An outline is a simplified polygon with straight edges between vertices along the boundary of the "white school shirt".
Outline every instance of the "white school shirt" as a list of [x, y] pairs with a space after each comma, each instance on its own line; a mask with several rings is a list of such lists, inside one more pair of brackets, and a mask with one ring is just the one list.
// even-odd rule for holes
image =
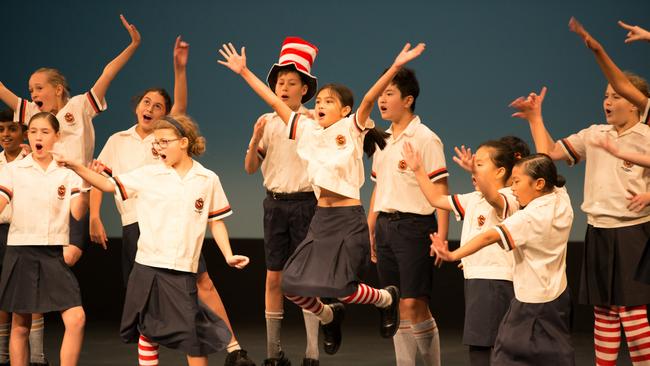
[[650, 122], [650, 99], [648, 99], [648, 101], [646, 103], [646, 107], [642, 115], [641, 116], [640, 121], [646, 124], [649, 124]]
[[293, 111], [287, 125], [287, 134], [290, 139], [298, 140], [298, 154], [300, 158], [306, 161], [309, 180], [313, 187], [316, 197], [319, 198], [322, 188], [349, 198], [360, 199], [360, 187], [364, 184], [363, 155], [363, 141], [368, 129], [374, 128], [374, 122], [369, 118], [363, 123], [359, 123], [356, 119], [356, 114], [342, 119], [328, 127], [324, 128], [315, 121]]
[[[136, 131], [136, 126], [133, 126], [127, 130], [118, 132], [112, 135], [107, 141], [98, 158], [106, 167], [103, 172], [108, 176], [110, 176], [122, 174], [146, 165], [160, 163], [158, 155], [154, 155], [154, 150], [152, 144], [155, 139], [154, 135], [150, 134], [143, 139]], [[138, 218], [135, 205], [135, 200], [129, 200], [123, 201], [116, 196], [115, 199], [116, 206], [120, 214], [122, 225], [125, 226], [137, 222]]]
[[[462, 246], [476, 236], [499, 224], [518, 210], [519, 206], [510, 188], [506, 187], [498, 191], [505, 203], [503, 212], [497, 213], [479, 190], [465, 194], [447, 196], [457, 221], [463, 220], [460, 245]], [[488, 279], [512, 281], [513, 257], [511, 253], [505, 252], [495, 245], [489, 245], [462, 259], [464, 279]]]
[[116, 188], [115, 193], [122, 202], [135, 197], [140, 234], [135, 261], [140, 264], [160, 268], [196, 273], [206, 228], [208, 221], [220, 220], [233, 214], [218, 177], [215, 173], [205, 168], [194, 160], [192, 167], [182, 179], [174, 169], [161, 164], [146, 165], [126, 173], [110, 177]]
[[45, 171], [35, 162], [30, 154], [23, 159], [6, 165], [0, 172], [0, 193], [11, 205], [12, 213], [7, 245], [67, 245], [69, 241], [69, 223], [71, 199], [79, 194], [82, 183], [82, 179], [71, 170], [61, 167], [53, 160]]
[[581, 207], [586, 214], [590, 225], [601, 228], [612, 228], [636, 225], [650, 221], [650, 206], [639, 212], [634, 212], [628, 209], [630, 191], [637, 193], [642, 193], [650, 191], [650, 170], [615, 157], [603, 149], [593, 145], [598, 141], [608, 136], [613, 140], [621, 151], [627, 151], [645, 154], [650, 154], [650, 127], [642, 123], [637, 123], [619, 136], [614, 127], [610, 125], [593, 125], [557, 142], [564, 151], [567, 162], [571, 165], [586, 160], [584, 187], [584, 200]]
[[[262, 161], [260, 168], [264, 179], [263, 185], [268, 190], [273, 192], [282, 193], [309, 192], [313, 190], [308, 178], [306, 162], [299, 157], [297, 151], [298, 141], [291, 139], [287, 139], [287, 124], [279, 117], [277, 113], [269, 113], [264, 115], [267, 119], [267, 121], [262, 138], [257, 148], [257, 155]], [[302, 116], [309, 111], [302, 105], [298, 111]]]
[[530, 202], [527, 206], [506, 219], [500, 224], [494, 227], [500, 236], [499, 245], [507, 251], [512, 251], [514, 257], [513, 282], [515, 296], [519, 301], [527, 303], [543, 303], [553, 301], [563, 293], [567, 287], [566, 268], [566, 259], [567, 245], [573, 220], [573, 212], [569, 196], [565, 188], [556, 188], [553, 192], [537, 198]]
[[442, 142], [437, 135], [421, 122], [419, 116], [414, 116], [402, 133], [396, 139], [392, 134], [392, 127], [385, 131], [391, 134], [384, 149], [377, 149], [373, 156], [373, 161], [371, 179], [376, 182], [374, 205], [374, 212], [405, 212], [423, 215], [431, 215], [435, 209], [428, 202], [420, 188], [414, 173], [407, 165], [402, 154], [404, 142], [409, 141], [422, 157], [422, 164], [431, 181], [435, 182], [448, 176]]
[[[11, 205], [9, 203], [5, 208], [0, 214], [0, 224], [10, 223], [11, 219], [12, 213]], [[0, 170], [2, 170], [8, 163], [4, 149], [0, 154]], [[13, 162], [17, 161], [22, 160], [24, 156], [21, 151], [18, 155]]]
[[[99, 101], [92, 89], [88, 92], [70, 98], [64, 107], [57, 112], [56, 116], [59, 122], [61, 136], [57, 144], [60, 144], [66, 157], [81, 162], [86, 165], [92, 161], [94, 152], [95, 136], [94, 128], [92, 122], [92, 118], [101, 112], [105, 111], [107, 107], [106, 100]], [[32, 116], [40, 112], [36, 104], [25, 99], [20, 98], [14, 112], [14, 120], [26, 124], [28, 123]]]

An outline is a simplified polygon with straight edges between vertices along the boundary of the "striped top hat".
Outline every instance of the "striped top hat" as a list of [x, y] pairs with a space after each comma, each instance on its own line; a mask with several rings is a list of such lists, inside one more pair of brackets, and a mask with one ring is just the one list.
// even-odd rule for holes
[[317, 78], [310, 74], [311, 68], [318, 52], [318, 48], [312, 44], [299, 37], [286, 37], [282, 45], [278, 62], [272, 66], [267, 77], [267, 81], [270, 88], [274, 90], [276, 85], [278, 72], [283, 69], [290, 68], [305, 76], [304, 80], [309, 88], [306, 93], [302, 98], [302, 104], [308, 101], [313, 97], [316, 92], [317, 86]]

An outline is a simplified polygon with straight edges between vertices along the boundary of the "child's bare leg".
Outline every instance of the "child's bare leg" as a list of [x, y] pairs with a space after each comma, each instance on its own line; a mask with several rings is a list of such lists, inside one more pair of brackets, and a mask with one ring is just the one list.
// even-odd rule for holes
[[188, 365], [191, 366], [208, 366], [208, 358], [204, 356], [195, 357], [187, 355]]
[[66, 310], [61, 313], [62, 319], [65, 327], [65, 331], [61, 347], [60, 355], [61, 361], [61, 366], [75, 366], [78, 362], [83, 341], [85, 321], [85, 312], [81, 306], [77, 306]]
[[28, 342], [32, 316], [30, 313], [22, 314], [14, 313], [12, 319], [12, 324], [9, 349], [11, 365], [22, 366], [27, 366], [29, 362], [29, 342]]

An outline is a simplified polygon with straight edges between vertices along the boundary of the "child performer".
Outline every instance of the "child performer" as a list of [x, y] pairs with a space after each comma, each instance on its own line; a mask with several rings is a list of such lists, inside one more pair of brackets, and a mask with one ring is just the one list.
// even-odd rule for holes
[[566, 276], [566, 258], [567, 244], [573, 219], [573, 212], [568, 194], [564, 188], [564, 178], [558, 175], [552, 160], [544, 154], [537, 154], [517, 160], [512, 173], [512, 191], [522, 209], [470, 239], [455, 251], [449, 252], [446, 242], [432, 234], [432, 248], [437, 256], [446, 261], [457, 261], [495, 243], [506, 251], [512, 251], [514, 259], [513, 280], [515, 298], [511, 303], [499, 327], [491, 360], [493, 365], [575, 365], [574, 352], [570, 337], [570, 316], [571, 306]]
[[218, 177], [191, 157], [204, 153], [205, 141], [194, 122], [185, 115], [163, 117], [154, 127], [155, 140], [153, 144], [163, 164], [146, 165], [126, 173], [108, 179], [76, 162], [61, 156], [57, 159], [102, 191], [117, 194], [122, 201], [135, 197], [138, 221], [141, 232], [134, 266], [129, 277], [121, 327], [122, 339], [126, 342], [136, 342], [140, 336], [153, 345], [160, 345], [186, 352], [189, 365], [207, 365], [207, 355], [225, 348], [232, 337], [226, 324], [211, 311], [200, 304], [197, 298], [196, 277], [205, 231], [208, 224], [216, 242], [229, 265], [241, 269], [250, 262], [247, 257], [232, 254], [225, 224], [222, 219], [232, 214]]
[[[297, 154], [297, 143], [285, 137], [286, 123], [275, 113], [268, 113], [258, 118], [245, 158], [245, 169], [250, 175], [261, 169], [267, 194], [263, 202], [264, 212], [264, 236], [266, 267], [265, 300], [265, 312], [267, 336], [267, 358], [263, 365], [276, 366], [289, 365], [289, 361], [282, 350], [280, 337], [284, 297], [281, 290], [282, 270], [288, 258], [305, 237], [316, 207], [316, 199], [307, 175], [307, 167]], [[309, 112], [302, 104], [312, 99], [317, 89], [317, 80], [310, 72], [318, 50], [316, 46], [298, 37], [287, 37], [283, 43], [278, 63], [273, 65], [267, 77], [268, 86], [295, 112], [304, 114]], [[303, 310], [307, 339], [307, 345], [302, 366], [315, 366], [319, 365], [318, 334], [319, 320], [310, 312]]]
[[438, 328], [429, 308], [432, 280], [433, 262], [429, 254], [429, 234], [435, 232], [445, 239], [448, 227], [448, 211], [440, 211], [434, 216], [435, 208], [428, 204], [422, 192], [417, 186], [416, 178], [408, 169], [402, 157], [402, 145], [410, 141], [426, 154], [424, 158], [427, 177], [441, 194], [447, 194], [447, 172], [442, 143], [436, 134], [420, 121], [420, 117], [414, 114], [416, 100], [419, 94], [419, 85], [413, 69], [401, 68], [378, 99], [378, 105], [382, 118], [391, 122], [386, 147], [374, 153], [371, 179], [376, 182], [371, 201], [368, 217], [372, 256], [377, 265], [381, 286], [396, 285], [400, 291], [400, 327], [393, 339], [397, 365], [414, 365], [418, 350], [426, 365], [440, 365], [440, 349]]
[[[87, 190], [81, 194], [81, 179], [67, 170], [57, 166], [50, 152], [59, 138], [59, 123], [55, 116], [48, 112], [40, 112], [29, 120], [28, 135], [32, 153], [23, 159], [5, 166], [0, 173], [0, 212], [10, 205], [12, 211], [10, 225], [0, 281], [0, 310], [13, 313], [10, 342], [10, 359], [12, 365], [27, 365], [29, 361], [29, 346], [28, 341], [33, 314], [60, 311], [65, 327], [65, 331], [60, 354], [62, 366], [77, 365], [83, 339], [85, 316], [77, 280], [63, 260], [63, 246], [68, 244], [70, 216], [80, 218], [87, 210]], [[40, 213], [37, 220], [34, 216], [34, 211]]]
[[425, 46], [421, 44], [414, 48], [407, 44], [391, 66], [367, 93], [355, 114], [351, 115], [353, 103], [352, 92], [347, 88], [338, 84], [325, 85], [316, 95], [316, 107], [317, 121], [310, 120], [293, 111], [247, 68], [244, 47], [240, 56], [232, 45], [228, 43], [219, 51], [225, 60], [217, 61], [242, 77], [260, 97], [272, 107], [287, 125], [286, 136], [291, 139], [298, 139], [298, 154], [307, 164], [308, 175], [318, 200], [318, 205], [307, 236], [286, 263], [281, 287], [288, 298], [303, 308], [316, 314], [322, 325], [326, 353], [333, 354], [337, 352], [341, 342], [341, 324], [344, 314], [343, 305], [339, 303], [325, 305], [320, 301], [320, 297], [338, 298], [347, 303], [360, 303], [373, 304], [381, 310], [380, 334], [387, 338], [394, 336], [399, 324], [399, 291], [394, 285], [380, 291], [361, 282], [359, 277], [363, 263], [367, 260], [369, 241], [367, 222], [361, 205], [359, 189], [364, 180], [362, 157], [364, 150], [371, 156], [377, 146], [385, 147], [385, 136], [374, 129], [374, 123], [369, 117], [373, 104], [401, 67], [422, 53]]

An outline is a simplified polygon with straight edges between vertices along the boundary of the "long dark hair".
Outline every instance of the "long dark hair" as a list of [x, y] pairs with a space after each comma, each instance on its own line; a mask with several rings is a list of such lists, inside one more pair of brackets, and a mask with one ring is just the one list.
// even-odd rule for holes
[[557, 173], [557, 169], [553, 161], [548, 155], [542, 153], [538, 153], [522, 158], [516, 162], [515, 166], [522, 166], [524, 173], [534, 180], [541, 178], [545, 180], [545, 185], [543, 191], [545, 193], [551, 192], [556, 187], [563, 187], [566, 183], [566, 179]]

